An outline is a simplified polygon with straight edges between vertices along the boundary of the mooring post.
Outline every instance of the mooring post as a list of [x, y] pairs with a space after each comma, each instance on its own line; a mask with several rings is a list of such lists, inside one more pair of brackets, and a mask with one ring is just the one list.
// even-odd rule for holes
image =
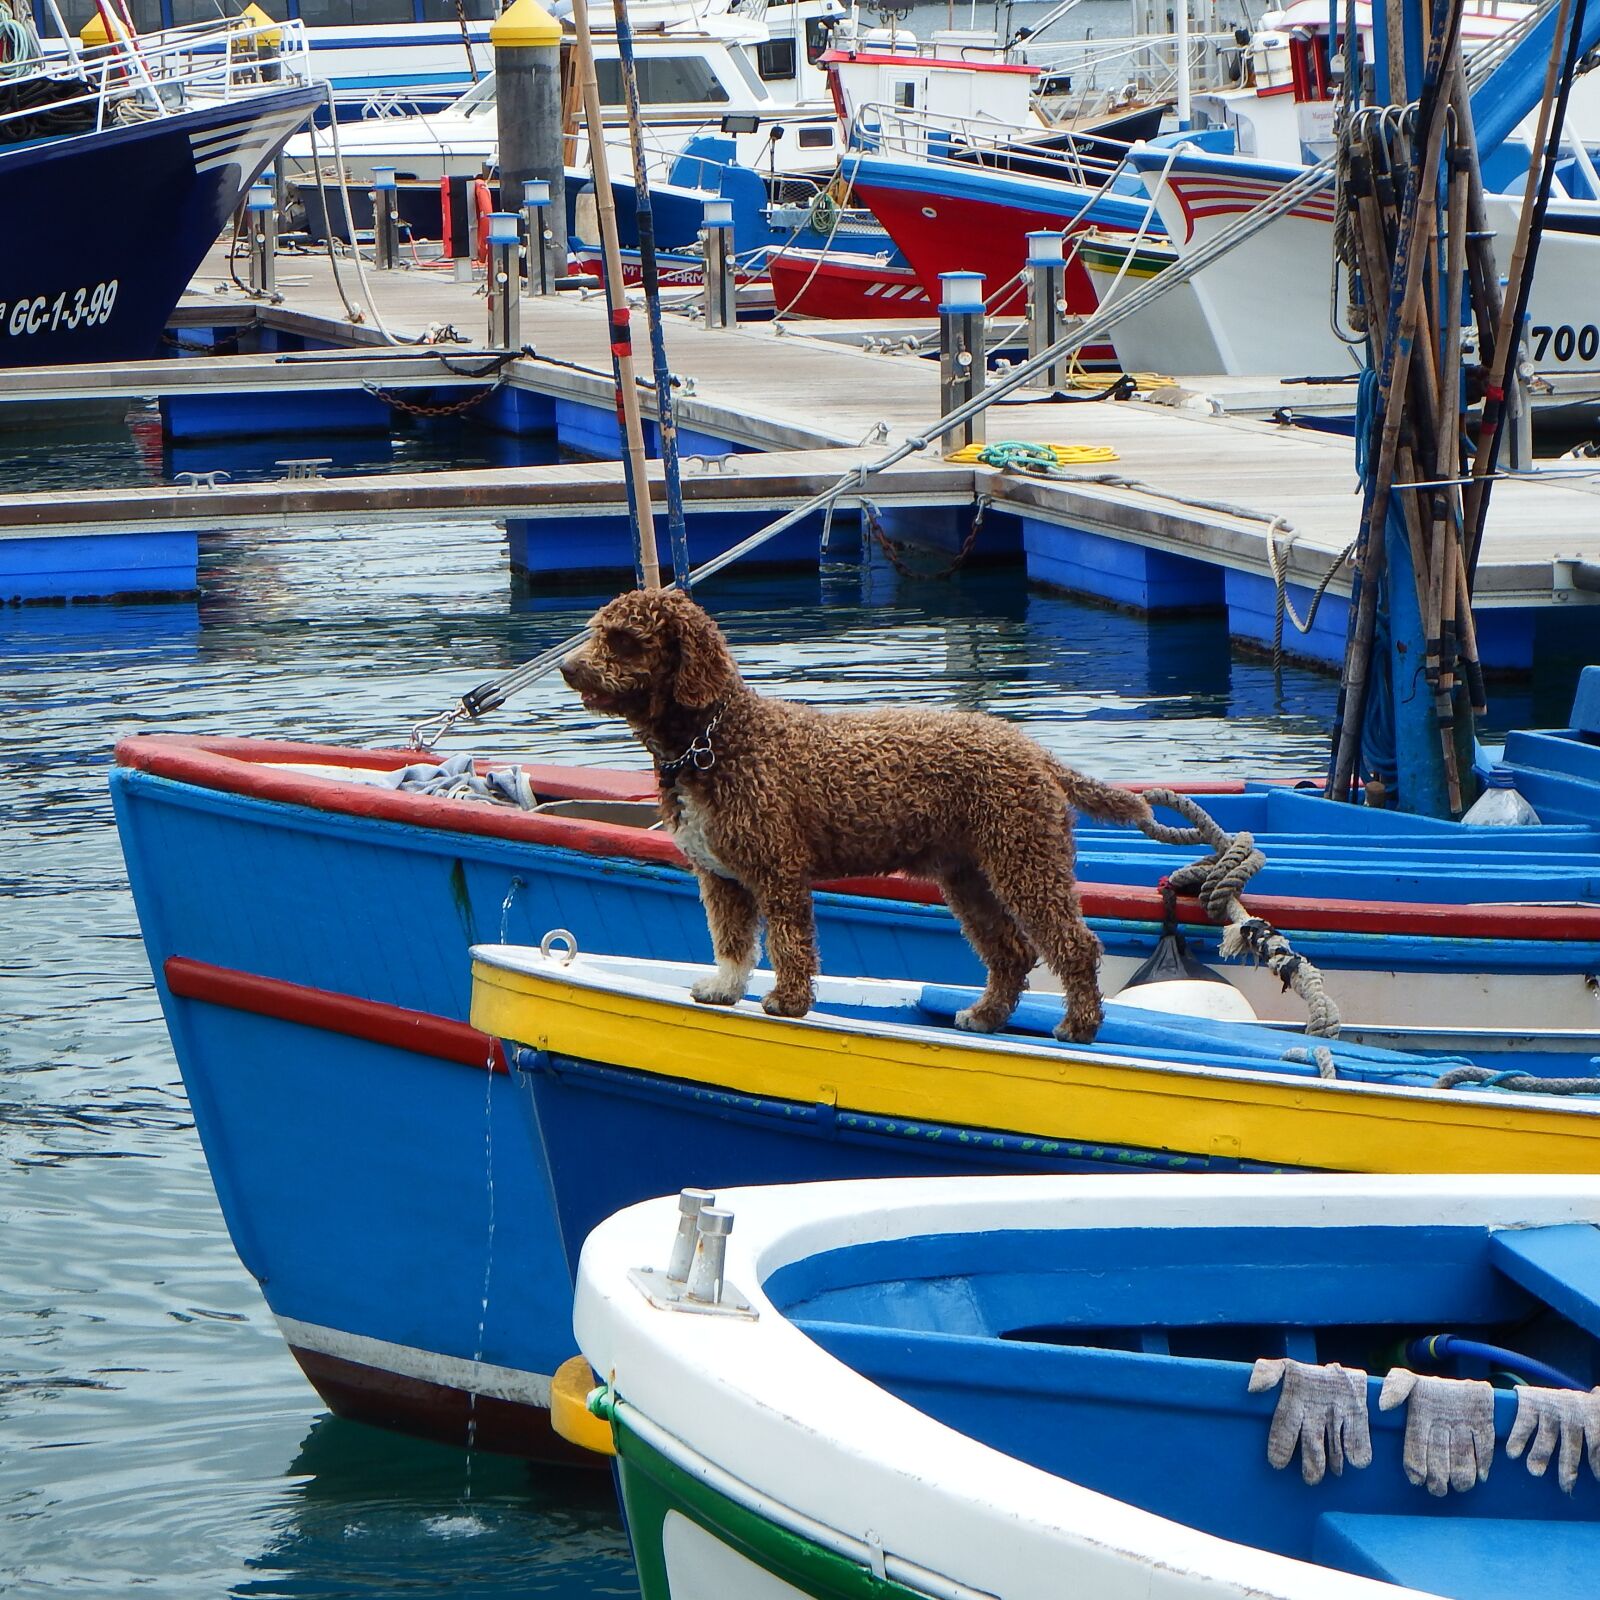
[[[530, 231], [528, 276], [531, 293], [536, 279], [549, 286], [566, 273], [567, 245], [564, 177], [562, 95], [560, 65], [562, 25], [534, 0], [513, 0], [489, 29], [494, 55], [501, 205], [509, 212], [521, 202], [527, 208], [525, 185], [534, 179], [546, 186], [538, 243], [542, 259], [541, 271], [534, 269], [535, 235]], [[528, 210], [530, 229], [535, 216]]]
[[542, 296], [550, 293], [555, 278], [561, 275], [564, 269], [551, 270], [546, 214], [551, 204], [550, 183], [543, 179], [527, 179], [523, 185], [523, 204], [526, 286], [529, 294]]
[[399, 265], [399, 220], [397, 183], [395, 169], [376, 165], [373, 170], [374, 234], [374, 263], [379, 270], [395, 270]]
[[[943, 286], [940, 307], [940, 337], [941, 415], [946, 415], [982, 394], [986, 382], [984, 282], [982, 273], [948, 272], [939, 275]], [[943, 437], [943, 454], [948, 457], [966, 446], [985, 442], [985, 414], [980, 411]]]
[[266, 296], [275, 293], [276, 217], [274, 187], [270, 182], [257, 182], [251, 186], [247, 200], [249, 255], [249, 283], [252, 293]]
[[729, 199], [709, 199], [704, 203], [703, 230], [705, 317], [707, 327], [723, 328], [736, 326], [736, 286], [733, 259], [733, 204]]
[[520, 270], [518, 258], [520, 240], [519, 215], [514, 212], [494, 212], [487, 217], [487, 236], [488, 248], [487, 281], [488, 336], [491, 347], [500, 350], [520, 350]]
[[[1038, 231], [1027, 234], [1029, 285], [1028, 310], [1028, 352], [1030, 359], [1036, 358], [1057, 343], [1064, 334], [1065, 278], [1063, 235], [1049, 231]], [[1046, 365], [1030, 380], [1028, 386], [1052, 392], [1061, 386], [1067, 361], [1063, 358]]]

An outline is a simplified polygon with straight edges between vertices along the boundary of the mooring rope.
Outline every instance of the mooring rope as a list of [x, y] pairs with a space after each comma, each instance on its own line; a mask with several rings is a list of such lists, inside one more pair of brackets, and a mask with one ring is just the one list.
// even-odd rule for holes
[[[1165, 845], [1205, 844], [1212, 854], [1169, 873], [1164, 883], [1173, 894], [1191, 894], [1212, 920], [1223, 927], [1219, 953], [1225, 959], [1248, 957], [1260, 962], [1279, 979], [1285, 990], [1292, 987], [1308, 1008], [1307, 1033], [1315, 1037], [1336, 1038], [1340, 1029], [1340, 1013], [1326, 990], [1321, 973], [1308, 959], [1295, 953], [1286, 937], [1263, 919], [1251, 915], [1239, 897], [1246, 885], [1266, 862], [1249, 831], [1229, 834], [1191, 797], [1169, 789], [1155, 788], [1143, 791], [1148, 804], [1178, 812], [1191, 826], [1177, 827], [1154, 820], [1138, 825], [1147, 836]], [[1327, 1076], [1322, 1060], [1317, 1059], [1318, 1071]]]
[[1600, 1094], [1600, 1077], [1542, 1077], [1524, 1072], [1499, 1070], [1473, 1065], [1465, 1065], [1450, 1070], [1439, 1077], [1433, 1087], [1440, 1089], [1450, 1089], [1464, 1085], [1499, 1088], [1513, 1091], [1561, 1095]]

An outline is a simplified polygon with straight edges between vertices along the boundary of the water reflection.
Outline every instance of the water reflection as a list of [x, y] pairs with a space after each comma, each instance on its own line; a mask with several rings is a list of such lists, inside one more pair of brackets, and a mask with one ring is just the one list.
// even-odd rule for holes
[[291, 1485], [279, 1500], [273, 1534], [262, 1552], [245, 1563], [251, 1576], [228, 1591], [235, 1597], [319, 1597], [367, 1595], [448, 1596], [453, 1600], [496, 1600], [508, 1594], [566, 1597], [628, 1596], [638, 1594], [609, 1473], [536, 1473], [519, 1463], [421, 1444], [328, 1416], [313, 1424], [287, 1474]]

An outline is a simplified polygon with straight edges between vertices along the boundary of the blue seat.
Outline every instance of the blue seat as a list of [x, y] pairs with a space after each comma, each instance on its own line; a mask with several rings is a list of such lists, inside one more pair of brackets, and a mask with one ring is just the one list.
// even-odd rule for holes
[[1583, 1223], [1495, 1231], [1490, 1237], [1489, 1260], [1494, 1267], [1595, 1337], [1600, 1337], [1600, 1229]]
[[1600, 1525], [1588, 1522], [1482, 1518], [1454, 1515], [1396, 1515], [1328, 1512], [1318, 1518], [1314, 1534], [1313, 1560], [1340, 1570], [1462, 1600], [1506, 1600], [1523, 1595], [1574, 1596], [1592, 1594], [1600, 1562]]

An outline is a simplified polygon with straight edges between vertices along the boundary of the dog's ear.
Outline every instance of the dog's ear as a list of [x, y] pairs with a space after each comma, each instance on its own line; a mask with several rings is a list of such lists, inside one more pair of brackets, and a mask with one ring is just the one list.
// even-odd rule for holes
[[699, 606], [687, 601], [677, 609], [679, 660], [672, 696], [681, 705], [692, 708], [704, 708], [726, 698], [738, 681], [738, 673], [720, 630], [709, 616]]

